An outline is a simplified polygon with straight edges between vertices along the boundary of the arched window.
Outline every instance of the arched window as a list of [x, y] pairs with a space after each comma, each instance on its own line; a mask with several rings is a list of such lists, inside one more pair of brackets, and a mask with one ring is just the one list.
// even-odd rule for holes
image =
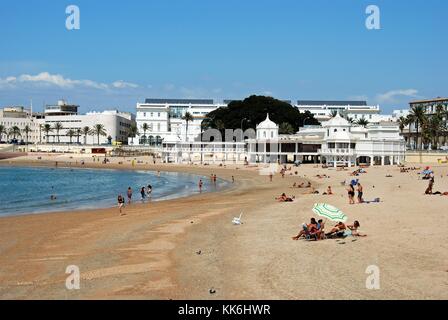
[[266, 138], [266, 131], [263, 131], [263, 137]]
[[271, 138], [274, 138], [274, 133], [275, 132], [271, 131]]

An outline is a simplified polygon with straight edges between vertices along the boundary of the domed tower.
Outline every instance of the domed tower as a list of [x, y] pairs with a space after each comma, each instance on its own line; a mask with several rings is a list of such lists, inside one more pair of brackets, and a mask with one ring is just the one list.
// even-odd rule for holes
[[279, 128], [277, 124], [270, 120], [269, 115], [270, 114], [267, 114], [267, 118], [262, 122], [258, 124], [256, 128], [257, 132], [257, 139], [264, 140], [264, 139], [269, 140], [271, 139], [274, 140], [278, 139], [278, 136]]

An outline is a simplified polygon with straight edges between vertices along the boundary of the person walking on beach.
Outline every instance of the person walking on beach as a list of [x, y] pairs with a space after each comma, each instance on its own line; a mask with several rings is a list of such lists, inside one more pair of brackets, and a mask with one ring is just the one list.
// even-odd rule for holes
[[202, 179], [200, 179], [198, 185], [200, 193], [201, 191], [202, 193], [202, 189], [203, 185]]
[[216, 174], [214, 174], [213, 177], [213, 182], [216, 187], [217, 178]]
[[132, 196], [132, 189], [130, 186], [127, 191], [128, 204], [130, 205], [131, 204]]
[[429, 183], [427, 188], [425, 192], [426, 195], [432, 195], [433, 193], [434, 177], [431, 177], [429, 181]]
[[117, 200], [120, 213], [120, 215], [125, 215], [122, 212], [122, 208], [124, 207], [125, 203], [124, 197], [120, 194], [119, 193]]
[[232, 177], [232, 183], [236, 182], [235, 181], [235, 179], [233, 175]]
[[147, 190], [147, 196], [150, 197], [151, 197], [152, 191], [152, 186], [149, 184], [148, 184], [147, 188], [146, 192]]
[[357, 186], [358, 196], [358, 203], [363, 203], [363, 189], [362, 185], [358, 182]]
[[350, 184], [348, 190], [347, 188], [348, 192], [349, 204], [355, 204], [354, 195], [355, 197], [355, 192], [354, 188], [352, 184]]
[[273, 173], [271, 172], [270, 171], [269, 176], [270, 182], [274, 181], [273, 180]]

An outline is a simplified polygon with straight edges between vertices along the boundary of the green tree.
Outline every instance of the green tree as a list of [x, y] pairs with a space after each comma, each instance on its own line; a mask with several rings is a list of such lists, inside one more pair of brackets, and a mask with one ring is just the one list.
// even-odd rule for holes
[[82, 133], [84, 136], [84, 143], [86, 146], [87, 142], [87, 137], [90, 133], [91, 130], [90, 127], [86, 126], [84, 127], [83, 127], [81, 131], [82, 131]]
[[290, 123], [284, 122], [279, 125], [279, 133], [282, 134], [294, 134], [295, 132], [293, 127]]
[[182, 120], [186, 121], [186, 132], [185, 139], [186, 137], [185, 141], [187, 141], [188, 137], [187, 139], [188, 132], [189, 122], [193, 121], [194, 120], [193, 116], [190, 112], [186, 112], [184, 116], [183, 115]]
[[369, 123], [369, 121], [363, 117], [356, 122], [356, 123], [361, 126], [366, 127]]
[[144, 135], [143, 134], [144, 140], [144, 144], [148, 143], [147, 142], [146, 132], [150, 129], [149, 125], [147, 123], [143, 123], [142, 128]]
[[27, 145], [28, 143], [29, 132], [30, 133], [32, 131], [29, 125], [25, 125], [24, 129], [22, 130], [25, 135], [25, 141]]
[[6, 136], [7, 132], [6, 128], [5, 126], [0, 124], [0, 142], [2, 142], [2, 137], [5, 133]]
[[102, 136], [106, 136], [107, 134], [104, 125], [100, 124], [95, 124], [92, 130], [93, 134], [97, 136], [97, 143], [99, 146], [99, 137]]
[[128, 133], [128, 137], [132, 138], [131, 139], [131, 144], [134, 144], [134, 138], [139, 134], [138, 129], [136, 125], [137, 124], [132, 124], [129, 129]]
[[19, 127], [15, 126], [14, 126], [10, 128], [8, 134], [9, 136], [13, 136], [13, 139], [15, 139], [20, 136], [21, 136], [21, 131]]
[[56, 131], [56, 134], [57, 138], [59, 144], [60, 142], [60, 130], [64, 129], [63, 128], [63, 126], [61, 122], [56, 122], [53, 129]]
[[412, 107], [409, 115], [409, 119], [411, 122], [415, 124], [416, 131], [416, 135], [415, 144], [417, 149], [420, 149], [423, 142], [421, 139], [420, 148], [418, 147], [419, 130], [420, 128], [427, 119], [425, 111], [425, 108], [421, 105], [417, 105]]
[[317, 125], [319, 123], [309, 111], [303, 113], [289, 103], [275, 99], [271, 97], [259, 96], [251, 96], [241, 101], [233, 101], [226, 107], [219, 108], [207, 114], [206, 119], [201, 123], [204, 130], [211, 128], [218, 129], [219, 120], [223, 123], [225, 128], [235, 130], [241, 128], [241, 119], [248, 119], [243, 123], [250, 125], [253, 129], [258, 124], [266, 119], [266, 115], [269, 114], [270, 119], [277, 124], [288, 123], [294, 128], [293, 132], [298, 132], [303, 125], [305, 120], [307, 125]]
[[79, 140], [81, 135], [82, 135], [82, 130], [81, 128], [77, 128], [76, 131], [77, 142], [78, 146], [80, 144]]
[[51, 124], [45, 124], [43, 128], [44, 133], [45, 131], [46, 137], [46, 143], [49, 143], [49, 133], [53, 131], [53, 130], [50, 125]]
[[69, 138], [70, 140], [70, 144], [72, 144], [72, 140], [73, 136], [77, 135], [76, 134], [75, 130], [71, 129], [70, 129], [68, 130], [67, 130], [66, 134]]

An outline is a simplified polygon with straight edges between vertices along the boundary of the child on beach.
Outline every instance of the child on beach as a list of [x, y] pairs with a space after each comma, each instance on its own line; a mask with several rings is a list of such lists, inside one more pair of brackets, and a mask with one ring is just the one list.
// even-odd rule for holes
[[120, 194], [117, 199], [119, 210], [121, 215], [123, 215], [122, 212], [122, 208], [124, 207], [125, 203], [124, 197]]

